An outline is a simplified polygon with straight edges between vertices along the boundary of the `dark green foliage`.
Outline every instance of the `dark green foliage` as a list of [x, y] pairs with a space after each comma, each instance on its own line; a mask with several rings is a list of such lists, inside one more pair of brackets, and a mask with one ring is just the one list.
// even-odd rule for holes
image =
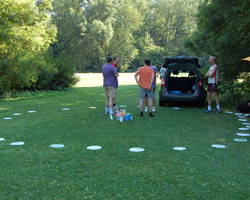
[[51, 43], [55, 42], [56, 32], [57, 34], [56, 27], [51, 22], [50, 18], [51, 6], [51, 0], [37, 1], [35, 6], [33, 1], [29, 0], [25, 1], [11, 0], [3, 0], [0, 5], [0, 86], [0, 94], [3, 98], [7, 98], [18, 91], [34, 90], [61, 89], [66, 87], [70, 87], [75, 84], [77, 79], [72, 75], [75, 69], [74, 65], [71, 64], [67, 58], [61, 58], [55, 59], [49, 56], [47, 51]]
[[78, 82], [78, 78], [74, 76], [75, 68], [73, 61], [63, 55], [60, 57], [55, 59], [55, 66], [57, 70], [57, 71], [54, 75], [52, 82], [52, 88], [50, 89], [61, 89], [68, 88], [73, 86]]
[[155, 1], [149, 0], [145, 1], [139, 0], [104, 0], [93, 0], [89, 1], [75, 0], [55, 0], [53, 3], [53, 9], [52, 22], [58, 27], [57, 43], [53, 45], [53, 50], [56, 57], [64, 51], [73, 60], [76, 65], [78, 71], [87, 72], [100, 72], [100, 68], [105, 62], [106, 56], [120, 56], [119, 71], [135, 70], [142, 65], [145, 58], [150, 58], [158, 67], [162, 64], [164, 57], [178, 55], [191, 55], [183, 46], [183, 41], [190, 36], [195, 27], [194, 24], [194, 18], [198, 4], [197, 0], [183, 0], [167, 2], [164, 0]]
[[[240, 59], [250, 56], [250, 28], [249, 24], [250, 12], [249, 13], [250, 2], [241, 0], [229, 0], [231, 1], [223, 0], [219, 1], [215, 0], [204, 0], [199, 7], [197, 17], [197, 29], [193, 36], [186, 42], [186, 46], [199, 56], [204, 54], [208, 54], [217, 56], [217, 61], [220, 71], [220, 92], [226, 96], [229, 101], [239, 101], [248, 98], [249, 90], [249, 75], [241, 77], [244, 72], [250, 72], [250, 62], [240, 60]], [[244, 82], [238, 82], [238, 79], [242, 79]]]
[[249, 44], [250, 40], [249, 30], [250, 31], [249, 25], [250, 11], [249, 13], [250, 2], [241, 0], [229, 0], [231, 1], [223, 0], [219, 1], [215, 0], [205, 0], [200, 5], [198, 11], [197, 31], [196, 31], [191, 39], [186, 42], [186, 46], [190, 48], [195, 54], [200, 55], [204, 53], [217, 56], [217, 61], [221, 69], [224, 73], [224, 79], [231, 80], [237, 79], [242, 72], [250, 72], [250, 62], [243, 61], [240, 59], [250, 56], [250, 48]]
[[244, 102], [250, 99], [250, 76], [246, 74], [242, 76], [239, 82], [236, 82], [232, 80], [231, 81], [222, 79], [220, 82], [219, 89], [220, 93], [222, 93], [228, 101], [228, 103], [239, 103]]

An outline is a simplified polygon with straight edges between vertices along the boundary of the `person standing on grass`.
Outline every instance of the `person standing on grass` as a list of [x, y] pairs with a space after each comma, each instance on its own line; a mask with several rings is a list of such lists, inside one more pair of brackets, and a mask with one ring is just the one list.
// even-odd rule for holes
[[[136, 81], [139, 86], [140, 86], [139, 91], [139, 96], [140, 102], [139, 100], [140, 106], [140, 112], [141, 112], [139, 116], [141, 117], [145, 116], [143, 114], [143, 102], [146, 95], [149, 99], [149, 106], [150, 110], [149, 115], [150, 117], [154, 117], [153, 113], [152, 115], [153, 100], [154, 96], [153, 87], [154, 75], [154, 71], [150, 66], [150, 60], [145, 60], [144, 62], [144, 66], [139, 68], [135, 74], [134, 75]], [[139, 82], [138, 79], [138, 75], [139, 77]]]
[[220, 113], [220, 106], [218, 97], [217, 92], [218, 92], [217, 88], [218, 80], [218, 67], [215, 63], [216, 61], [216, 57], [212, 56], [209, 59], [210, 64], [212, 65], [209, 69], [205, 76], [206, 77], [208, 77], [208, 87], [207, 91], [208, 105], [208, 109], [203, 111], [206, 113], [210, 113], [211, 111], [211, 107], [212, 99], [211, 101], [212, 93], [213, 91], [214, 99], [215, 97], [217, 107], [214, 113], [216, 114]]
[[[113, 65], [116, 69], [118, 73], [118, 69], [117, 66], [119, 63], [119, 57], [117, 56], [115, 56], [113, 60], [112, 66]], [[114, 98], [113, 101], [113, 109], [118, 109], [118, 107], [117, 107], [115, 102], [116, 100], [116, 98]]]
[[116, 69], [118, 73], [118, 69], [117, 66], [119, 63], [119, 57], [117, 56], [115, 56], [113, 60], [112, 66], [113, 65]]
[[163, 67], [163, 66], [162, 64], [160, 71], [159, 70], [160, 75], [160, 79], [162, 79], [164, 77], [166, 70], [167, 69]]
[[111, 64], [112, 62], [112, 58], [113, 57], [109, 56], [106, 61], [107, 62], [102, 68], [103, 77], [104, 79], [103, 84], [105, 95], [106, 93], [105, 114], [110, 114], [110, 119], [113, 120], [112, 113], [113, 115], [113, 99], [115, 99], [117, 94], [118, 82], [117, 76], [118, 78], [119, 76], [119, 75], [117, 71], [113, 65]]
[[[151, 63], [150, 66], [154, 71], [154, 75], [153, 88], [154, 95], [155, 95], [156, 85], [157, 72], [157, 68], [152, 64], [154, 63]], [[145, 102], [145, 112], [148, 112], [147, 101], [147, 95], [146, 95], [144, 100]], [[155, 107], [155, 96], [153, 99], [153, 103], [152, 112], [156, 112]]]

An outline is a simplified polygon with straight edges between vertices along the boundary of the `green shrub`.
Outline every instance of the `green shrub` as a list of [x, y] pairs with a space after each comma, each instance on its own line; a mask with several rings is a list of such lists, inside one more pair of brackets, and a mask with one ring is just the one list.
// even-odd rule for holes
[[63, 55], [58, 58], [55, 59], [55, 66], [57, 70], [57, 71], [54, 75], [52, 82], [51, 89], [56, 90], [58, 90], [71, 87], [75, 85], [79, 80], [78, 78], [74, 76], [75, 69], [76, 69], [73, 62], [68, 58]]
[[1, 66], [0, 87], [0, 94], [2, 98], [8, 98], [16, 96], [15, 92], [16, 93], [20, 91], [51, 90], [61, 90], [65, 88], [71, 87], [77, 83], [78, 78], [74, 76], [75, 68], [72, 62], [69, 58], [62, 56], [58, 58], [53, 58], [46, 53], [38, 53], [24, 52], [21, 54], [17, 54], [12, 59], [12, 57], [0, 59]]
[[57, 69], [55, 66], [55, 64], [52, 58], [48, 56], [44, 57], [37, 57], [37, 61], [39, 61], [36, 66], [37, 80], [32, 86], [33, 90], [49, 90], [51, 89], [52, 81], [54, 77], [54, 74], [57, 73]]
[[250, 100], [250, 75], [245, 73], [246, 74], [242, 73], [238, 80], [233, 80], [235, 79], [229, 80], [224, 78], [220, 79], [219, 90], [222, 95], [227, 99], [229, 103], [239, 103], [244, 102], [248, 100]]

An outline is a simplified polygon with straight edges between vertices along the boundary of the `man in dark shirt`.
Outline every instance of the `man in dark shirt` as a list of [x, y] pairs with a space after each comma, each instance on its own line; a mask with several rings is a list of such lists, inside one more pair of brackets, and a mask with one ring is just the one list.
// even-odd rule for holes
[[112, 99], [115, 99], [117, 94], [118, 82], [117, 78], [119, 75], [117, 71], [113, 65], [111, 64], [112, 62], [112, 57], [108, 56], [110, 57], [107, 57], [107, 63], [102, 67], [102, 71], [104, 80], [103, 84], [104, 90], [106, 95], [105, 114], [108, 114], [109, 113], [111, 121], [112, 119], [113, 121], [112, 113], [113, 115], [113, 103]]

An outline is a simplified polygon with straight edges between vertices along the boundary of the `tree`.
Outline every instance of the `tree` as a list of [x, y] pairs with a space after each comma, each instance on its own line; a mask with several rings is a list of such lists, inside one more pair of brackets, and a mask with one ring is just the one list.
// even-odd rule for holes
[[169, 1], [157, 0], [91, 0], [87, 1], [83, 0], [55, 0], [53, 4], [54, 8], [52, 14], [53, 22], [58, 28], [57, 42], [53, 47], [55, 56], [63, 52], [70, 56], [80, 71], [100, 71], [100, 67], [104, 64], [106, 56], [112, 55], [121, 57], [120, 62], [121, 70], [125, 71], [129, 68], [136, 68], [142, 65], [145, 58], [151, 57], [160, 65], [165, 56], [178, 55], [186, 55], [190, 53], [183, 47], [183, 42], [185, 38], [190, 36], [195, 26], [195, 22], [193, 19], [198, 4], [196, 0], [173, 0]]
[[213, 0], [205, 0], [199, 7], [197, 16], [198, 20], [197, 30], [193, 35], [191, 40], [187, 41], [186, 46], [190, 48], [194, 52], [198, 55], [205, 53], [215, 55], [217, 56], [220, 67], [224, 71], [226, 79], [231, 79], [235, 80], [239, 76], [241, 72], [248, 71], [248, 73], [250, 69], [250, 65], [246, 62], [240, 60], [243, 58], [249, 56], [250, 48], [249, 44], [250, 40], [250, 34], [249, 19], [250, 15], [249, 10], [250, 2], [241, 0], [232, 0], [228, 1], [224, 0], [219, 1]]
[[36, 59], [41, 53], [46, 51], [49, 47], [50, 43], [54, 42], [56, 31], [55, 25], [49, 23], [50, 17], [49, 11], [51, 8], [51, 0], [46, 0], [42, 1], [39, 6], [35, 6], [33, 0], [3, 0], [0, 6], [0, 17], [1, 21], [0, 26], [0, 49], [1, 53], [0, 62], [1, 62], [0, 69], [0, 83], [1, 93], [11, 90], [17, 90], [31, 87], [32, 83], [36, 81], [38, 78], [36, 71], [40, 67]]
[[[250, 40], [250, 25], [249, 20], [250, 15], [249, 10], [250, 2], [241, 0], [232, 0], [228, 1], [224, 0], [219, 1], [213, 0], [205, 0], [199, 7], [197, 17], [198, 21], [197, 30], [194, 34], [191, 39], [186, 42], [186, 46], [198, 55], [202, 55], [204, 53], [217, 56], [217, 60], [220, 70], [220, 92], [227, 98], [228, 102], [245, 101], [249, 99], [250, 89], [250, 63], [240, 59], [249, 56], [250, 48], [249, 44]], [[237, 82], [240, 77], [244, 82]]]

